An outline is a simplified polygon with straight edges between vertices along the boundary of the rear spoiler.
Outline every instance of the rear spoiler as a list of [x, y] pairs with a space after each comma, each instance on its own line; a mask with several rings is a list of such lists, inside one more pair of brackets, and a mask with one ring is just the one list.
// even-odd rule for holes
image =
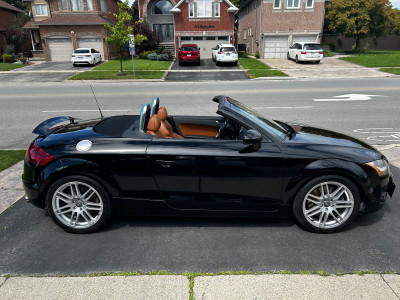
[[57, 124], [69, 120], [71, 125], [72, 124], [74, 123], [75, 119], [71, 117], [67, 116], [61, 116], [57, 117], [51, 118], [39, 124], [39, 125], [31, 132], [40, 136], [47, 136], [53, 132], [53, 130], [50, 130], [53, 126]]

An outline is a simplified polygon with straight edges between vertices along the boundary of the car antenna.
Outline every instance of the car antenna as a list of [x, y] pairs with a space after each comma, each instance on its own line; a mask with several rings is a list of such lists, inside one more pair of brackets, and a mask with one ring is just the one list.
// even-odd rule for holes
[[93, 89], [90, 83], [90, 87], [92, 91], [94, 98], [100, 113], [101, 117], [102, 120], [104, 117], [101, 110], [96, 97]]

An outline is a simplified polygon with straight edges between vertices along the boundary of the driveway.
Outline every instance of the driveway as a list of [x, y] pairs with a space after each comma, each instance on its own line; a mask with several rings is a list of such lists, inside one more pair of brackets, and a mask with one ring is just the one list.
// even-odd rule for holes
[[278, 69], [286, 73], [290, 76], [296, 78], [320, 79], [333, 78], [366, 78], [387, 77], [391, 77], [392, 75], [388, 73], [382, 72], [377, 69], [369, 68], [348, 62], [338, 59], [339, 57], [343, 57], [343, 55], [337, 55], [339, 56], [328, 57], [324, 57], [318, 65], [312, 62], [302, 62], [297, 64], [293, 61], [285, 58], [279, 59], [263, 59], [261, 60], [273, 69]]
[[93, 68], [93, 66], [83, 66], [73, 67], [70, 62], [37, 62], [32, 65], [6, 72], [0, 72], [0, 82], [61, 82], [78, 73], [89, 70]]
[[193, 81], [216, 80], [227, 81], [240, 80], [244, 80], [249, 79], [244, 70], [237, 66], [231, 64], [227, 64], [216, 66], [212, 59], [202, 59], [200, 62], [200, 66], [188, 63], [180, 66], [178, 60], [175, 61], [170, 71], [169, 70], [164, 80], [171, 81]]

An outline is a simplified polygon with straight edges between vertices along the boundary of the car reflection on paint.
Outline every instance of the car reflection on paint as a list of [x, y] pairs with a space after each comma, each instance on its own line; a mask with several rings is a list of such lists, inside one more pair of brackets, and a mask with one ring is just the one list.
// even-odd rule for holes
[[92, 232], [104, 226], [114, 211], [120, 215], [246, 217], [286, 217], [292, 212], [300, 226], [314, 232], [327, 233], [339, 231], [353, 221], [359, 213], [373, 212], [383, 206], [388, 195], [392, 196], [395, 188], [387, 159], [376, 149], [363, 142], [340, 133], [308, 126], [301, 126], [268, 119], [238, 101], [225, 96], [217, 96], [212, 100], [218, 103], [217, 116], [169, 116], [165, 107], [160, 107], [158, 98], [143, 106], [139, 115], [123, 115], [87, 121], [78, 121], [70, 117], [56, 117], [42, 122], [32, 131], [39, 136], [33, 141], [26, 154], [23, 181], [27, 197], [32, 203], [47, 207], [50, 215], [58, 225], [68, 231], [78, 233]]

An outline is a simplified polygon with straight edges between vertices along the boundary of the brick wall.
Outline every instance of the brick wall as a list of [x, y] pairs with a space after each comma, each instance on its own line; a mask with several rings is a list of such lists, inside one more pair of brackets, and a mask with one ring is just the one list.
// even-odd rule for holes
[[0, 7], [0, 28], [2, 28], [6, 30], [6, 32], [1, 32], [4, 33], [0, 35], [0, 48], [1, 52], [4, 46], [5, 46], [4, 41], [3, 35], [5, 35], [7, 39], [8, 37], [8, 33], [11, 22], [16, 14], [17, 13], [8, 10], [2, 9]]

